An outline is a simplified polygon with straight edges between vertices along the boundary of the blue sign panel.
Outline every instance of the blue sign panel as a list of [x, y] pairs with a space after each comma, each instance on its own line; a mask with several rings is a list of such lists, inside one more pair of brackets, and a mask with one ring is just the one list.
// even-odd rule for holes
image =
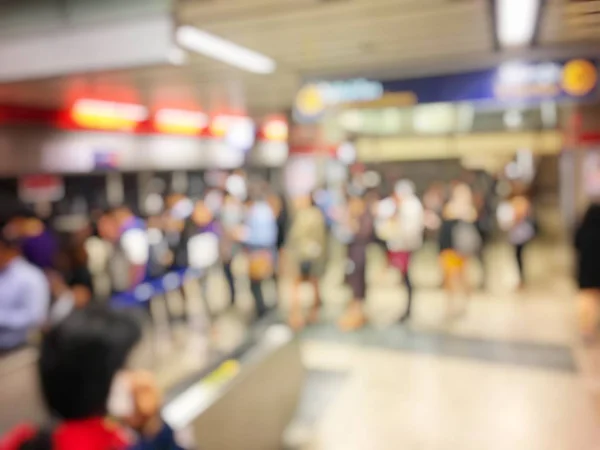
[[436, 76], [414, 79], [391, 81], [375, 81], [362, 79], [334, 82], [320, 82], [308, 84], [302, 87], [296, 98], [294, 110], [295, 119], [301, 122], [318, 120], [328, 108], [352, 104], [373, 102], [384, 98], [388, 95], [407, 94], [406, 98], [413, 98], [415, 103], [462, 102], [472, 102], [487, 101], [499, 103], [508, 103], [521, 102], [532, 103], [550, 100], [587, 100], [595, 97], [598, 92], [598, 66], [593, 60], [577, 59], [563, 62], [521, 63], [509, 63], [496, 68], [460, 74]]

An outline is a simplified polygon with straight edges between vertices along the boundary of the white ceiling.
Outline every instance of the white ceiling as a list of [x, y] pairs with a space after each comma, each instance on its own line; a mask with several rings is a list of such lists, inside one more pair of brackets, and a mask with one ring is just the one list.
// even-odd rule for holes
[[[178, 23], [193, 25], [268, 55], [278, 62], [278, 71], [268, 76], [250, 74], [198, 55], [190, 54], [190, 61], [184, 66], [163, 66], [76, 77], [92, 84], [127, 86], [137, 91], [142, 101], [150, 101], [157, 96], [176, 96], [192, 98], [209, 110], [227, 106], [239, 107], [256, 114], [286, 110], [290, 107], [294, 93], [303, 79], [363, 76], [399, 77], [470, 69], [492, 64], [504, 56], [495, 51], [490, 12], [491, 0], [179, 0], [175, 7]], [[566, 0], [547, 0], [548, 5], [540, 31], [541, 46], [566, 46], [600, 39], [600, 26], [596, 23], [584, 28], [579, 24], [592, 19], [577, 15], [577, 11], [589, 9], [600, 10], [599, 1], [574, 3]], [[75, 78], [67, 77], [61, 79], [19, 83], [0, 86], [0, 103], [15, 103], [33, 105], [60, 106]]]

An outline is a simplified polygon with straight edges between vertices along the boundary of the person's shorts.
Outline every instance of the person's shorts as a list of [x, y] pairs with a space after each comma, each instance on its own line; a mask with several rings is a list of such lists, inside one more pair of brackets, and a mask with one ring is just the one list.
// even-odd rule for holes
[[445, 274], [452, 274], [457, 272], [461, 272], [464, 268], [466, 263], [466, 258], [462, 255], [456, 251], [451, 249], [447, 249], [442, 251], [440, 255], [441, 262], [443, 270]]

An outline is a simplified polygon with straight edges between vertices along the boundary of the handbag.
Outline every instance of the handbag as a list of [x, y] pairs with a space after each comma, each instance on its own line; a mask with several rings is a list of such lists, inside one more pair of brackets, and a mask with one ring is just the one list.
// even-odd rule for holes
[[273, 254], [271, 250], [265, 249], [253, 250], [249, 253], [249, 276], [252, 281], [261, 281], [269, 278], [273, 275], [274, 267]]

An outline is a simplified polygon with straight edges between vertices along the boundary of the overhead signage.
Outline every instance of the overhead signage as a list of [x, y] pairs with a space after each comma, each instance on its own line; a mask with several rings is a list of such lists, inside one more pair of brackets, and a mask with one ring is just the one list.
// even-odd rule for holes
[[534, 103], [551, 100], [573, 100], [577, 101], [594, 99], [598, 92], [598, 66], [596, 62], [588, 59], [576, 59], [568, 61], [524, 63], [508, 63], [496, 68], [459, 74], [435, 76], [404, 80], [386, 81], [353, 80], [342, 82], [326, 82], [310, 83], [301, 88], [295, 100], [294, 111], [295, 120], [302, 123], [315, 122], [322, 118], [327, 109], [343, 106], [356, 106], [362, 102], [375, 102], [374, 106], [384, 101], [387, 97], [403, 95], [407, 98], [413, 98], [415, 103], [489, 102], [502, 103]]
[[330, 82], [321, 82], [308, 84], [302, 87], [298, 93], [295, 100], [295, 113], [300, 122], [304, 119], [318, 119], [324, 113], [327, 108], [333, 107], [344, 104], [370, 101], [380, 99], [384, 94], [384, 88], [381, 82], [362, 79]]
[[148, 116], [148, 109], [142, 105], [94, 99], [80, 99], [73, 104], [70, 111], [70, 117], [76, 125], [83, 128], [107, 131], [133, 131], [138, 125], [146, 120]]
[[232, 148], [247, 151], [254, 145], [256, 137], [256, 128], [253, 120], [247, 116], [227, 115], [216, 115], [212, 120], [209, 127], [210, 135], [215, 138], [223, 139], [226, 144]]
[[200, 134], [207, 126], [209, 122], [208, 115], [201, 111], [185, 110], [168, 108], [158, 109], [153, 118], [154, 129], [160, 133], [169, 134], [196, 135]]
[[94, 168], [98, 170], [104, 170], [117, 169], [119, 165], [120, 159], [119, 153], [117, 151], [98, 148], [100, 149], [94, 149], [93, 158], [94, 156]]
[[289, 133], [289, 129], [288, 124], [285, 118], [281, 117], [270, 117], [265, 120], [261, 125], [259, 131], [259, 140], [281, 142], [287, 142]]

